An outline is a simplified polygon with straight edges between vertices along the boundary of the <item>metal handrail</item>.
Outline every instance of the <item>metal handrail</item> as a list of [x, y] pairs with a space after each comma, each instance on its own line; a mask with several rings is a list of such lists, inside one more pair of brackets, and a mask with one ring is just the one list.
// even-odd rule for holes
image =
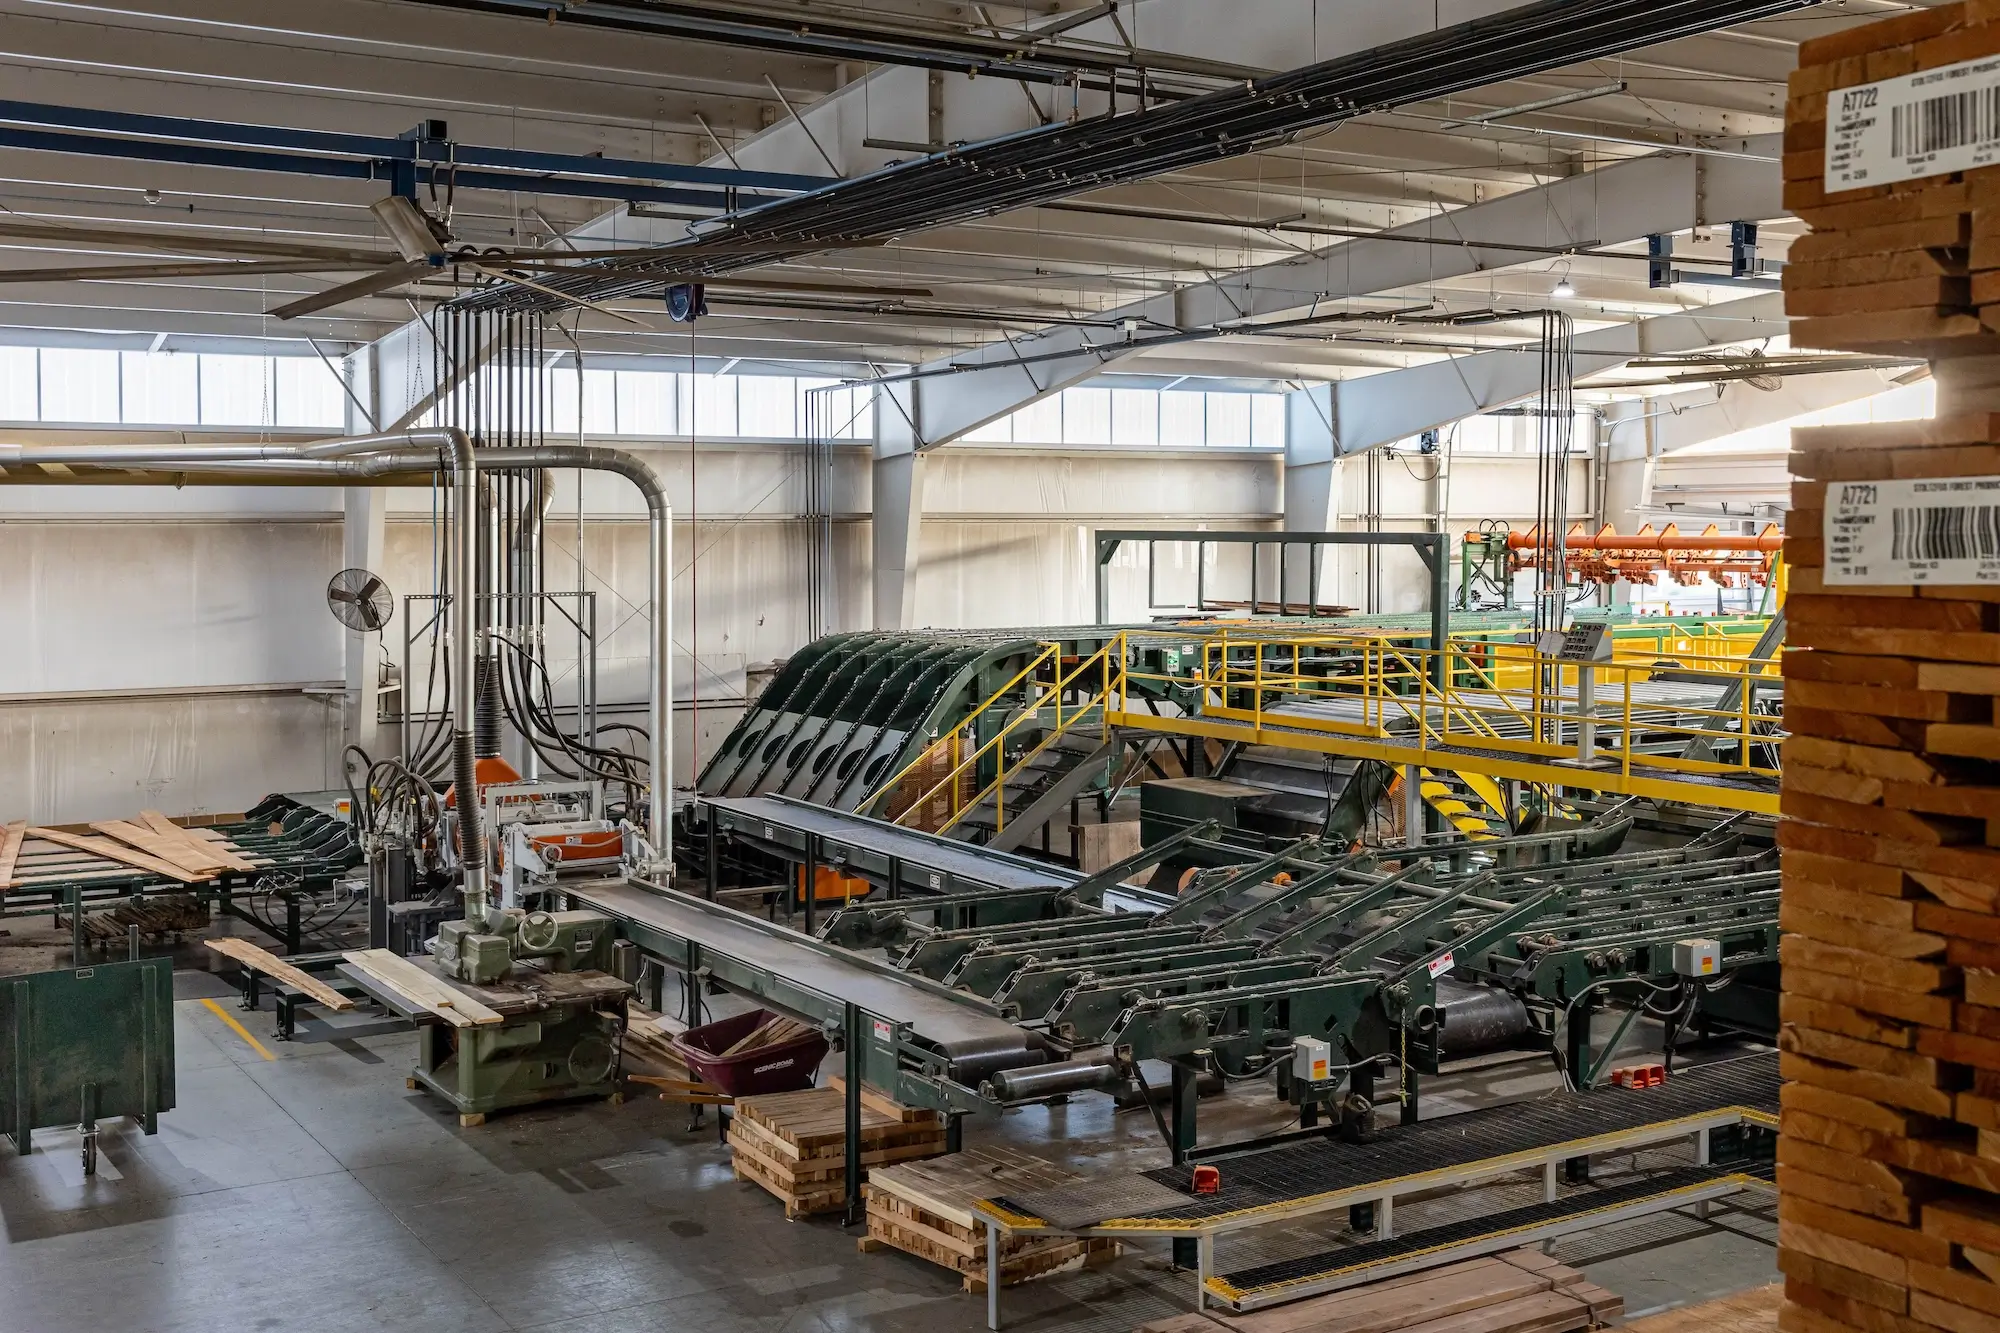
[[[963, 756], [939, 782], [923, 793], [891, 821], [900, 825], [912, 812], [920, 810], [943, 789], [954, 786], [968, 767], [974, 772], [989, 751], [997, 751], [996, 777], [960, 805], [955, 799], [952, 815], [935, 831], [941, 833], [953, 827], [990, 795], [995, 795], [996, 832], [1005, 827], [1005, 783], [1074, 727], [1095, 709], [1101, 719], [1111, 693], [1111, 650], [1116, 645], [1121, 669], [1124, 661], [1124, 636], [1120, 634], [1064, 676], [1059, 666], [1054, 681], [1042, 686], [1042, 694], [1020, 710], [994, 736], [971, 753]], [[1056, 710], [1056, 724], [1038, 743], [1022, 753], [1011, 766], [1006, 761], [1004, 743], [1017, 729], [1039, 714], [1052, 700]], [[1102, 666], [1103, 686], [1096, 695], [1072, 711], [1066, 722], [1063, 712], [1063, 692], [1095, 664]]]
[[959, 736], [996, 705], [1006, 702], [1012, 690], [1060, 653], [1060, 644], [1047, 642], [1039, 654], [949, 731], [938, 737], [912, 760], [883, 783], [857, 806], [858, 813], [869, 813], [912, 772], [931, 759], [934, 753], [941, 749], [957, 750]]

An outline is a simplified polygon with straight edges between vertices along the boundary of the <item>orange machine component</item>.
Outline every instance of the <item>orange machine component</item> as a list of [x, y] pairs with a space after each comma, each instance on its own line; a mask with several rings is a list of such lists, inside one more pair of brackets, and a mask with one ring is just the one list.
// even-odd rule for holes
[[[522, 782], [521, 774], [506, 759], [495, 756], [480, 757], [475, 760], [475, 784], [479, 789], [498, 784], [511, 784]], [[447, 787], [443, 795], [444, 808], [456, 808], [456, 788], [454, 784]]]
[[[1756, 535], [1724, 534], [1712, 523], [1700, 535], [1683, 535], [1673, 523], [1657, 531], [1649, 524], [1633, 535], [1620, 535], [1609, 524], [1592, 534], [1581, 523], [1573, 525], [1563, 539], [1569, 572], [1581, 582], [1607, 584], [1621, 580], [1633, 583], [1659, 583], [1662, 577], [1685, 587], [1703, 576], [1728, 588], [1770, 584], [1774, 576], [1785, 538], [1774, 523]], [[1507, 533], [1513, 569], [1532, 569], [1539, 530]], [[1467, 543], [1479, 541], [1479, 534], [1467, 533]]]
[[[864, 878], [842, 876], [835, 869], [825, 866], [816, 866], [814, 881], [816, 902], [841, 901], [866, 896], [873, 886]], [[794, 897], [803, 904], [805, 893], [805, 872], [802, 866], [793, 871]]]

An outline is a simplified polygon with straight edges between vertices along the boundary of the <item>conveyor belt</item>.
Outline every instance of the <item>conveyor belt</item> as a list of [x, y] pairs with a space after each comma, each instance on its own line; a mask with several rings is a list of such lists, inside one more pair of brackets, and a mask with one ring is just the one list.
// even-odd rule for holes
[[725, 957], [769, 973], [836, 1002], [851, 1001], [875, 1016], [909, 1025], [913, 1034], [950, 1055], [1028, 1049], [1027, 1035], [972, 996], [959, 997], [922, 979], [875, 968], [795, 931], [675, 893], [648, 890], [623, 881], [603, 881], [565, 888], [572, 900], [652, 931], [696, 943], [707, 960]]
[[967, 883], [1012, 889], [1070, 885], [1082, 878], [1077, 872], [988, 851], [866, 817], [805, 803], [763, 797], [703, 798], [703, 804], [728, 812], [744, 822], [761, 821], [811, 834], [836, 847], [864, 848], [914, 867], [943, 871]]
[[[1780, 1080], [1775, 1052], [1686, 1069], [1655, 1090], [1604, 1088], [1585, 1093], [1563, 1092], [1532, 1102], [1483, 1108], [1385, 1132], [1379, 1140], [1359, 1147], [1324, 1136], [1204, 1161], [1220, 1166], [1223, 1182], [1219, 1193], [1193, 1196], [1190, 1166], [1159, 1168], [1138, 1178], [1150, 1196], [1162, 1185], [1181, 1191], [1188, 1201], [1177, 1207], [1138, 1210], [1100, 1223], [1101, 1227], [1168, 1231], [1197, 1230], [1302, 1205], [1320, 1198], [1454, 1170], [1649, 1127], [1694, 1120], [1734, 1107], [1775, 1118]], [[1036, 1194], [995, 1200], [1017, 1226], [1039, 1219]], [[1064, 1191], [1048, 1191], [1054, 1204]]]
[[1212, 1295], [1243, 1311], [1473, 1257], [1718, 1196], [1769, 1182], [1775, 1168], [1764, 1163], [1729, 1167], [1684, 1167], [1605, 1187], [1580, 1190], [1561, 1199], [1522, 1206], [1384, 1239], [1339, 1247], [1319, 1253], [1217, 1275], [1206, 1283]]

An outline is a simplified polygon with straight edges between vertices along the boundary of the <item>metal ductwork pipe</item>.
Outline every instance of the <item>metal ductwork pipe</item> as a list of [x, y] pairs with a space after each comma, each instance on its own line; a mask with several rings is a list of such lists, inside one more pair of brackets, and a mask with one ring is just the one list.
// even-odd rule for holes
[[528, 446], [474, 450], [479, 466], [487, 471], [569, 469], [608, 471], [624, 477], [638, 487], [649, 511], [649, 563], [653, 604], [652, 682], [649, 690], [650, 774], [650, 808], [647, 833], [655, 851], [657, 873], [670, 873], [673, 757], [671, 672], [672, 658], [672, 509], [664, 478], [652, 465], [633, 453], [600, 446], [543, 444]]
[[[615, 472], [637, 485], [649, 511], [649, 565], [655, 610], [649, 709], [650, 740], [648, 837], [654, 851], [653, 873], [670, 875], [672, 843], [672, 508], [664, 478], [646, 461], [625, 451], [600, 446], [544, 445], [498, 449], [480, 448], [456, 428], [437, 428], [299, 444], [135, 446], [131, 445], [0, 445], [0, 467], [50, 464], [168, 469], [207, 484], [241, 484], [260, 475], [289, 480], [325, 479], [328, 485], [425, 471], [449, 471], [462, 498], [453, 532], [455, 589], [478, 589], [479, 548], [476, 515], [479, 471], [579, 469]], [[471, 646], [453, 656], [453, 689], [458, 700], [476, 700], [476, 597], [452, 597], [453, 644]], [[473, 708], [469, 703], [454, 716], [454, 778], [461, 791], [474, 792]], [[487, 888], [483, 840], [466, 837], [467, 904], [485, 910]], [[470, 833], [479, 833], [476, 801], [468, 816]], [[60, 483], [69, 478], [47, 474], [37, 482]]]
[[[478, 492], [474, 446], [464, 432], [451, 428], [429, 428], [295, 445], [0, 445], [0, 466], [45, 465], [170, 468], [201, 484], [231, 484], [230, 471], [324, 477], [329, 485], [425, 469], [449, 473], [460, 500], [454, 522], [450, 627], [453, 638], [452, 685], [460, 705], [453, 718], [453, 769], [458, 791], [467, 919], [485, 921], [489, 900], [484, 837], [476, 793], [472, 723], [476, 650], [477, 526], [470, 511]], [[63, 476], [46, 473], [38, 482], [60, 483]]]

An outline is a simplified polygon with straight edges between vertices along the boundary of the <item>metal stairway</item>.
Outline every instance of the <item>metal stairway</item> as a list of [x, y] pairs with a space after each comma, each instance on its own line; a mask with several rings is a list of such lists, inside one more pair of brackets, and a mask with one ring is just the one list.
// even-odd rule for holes
[[1102, 727], [1071, 727], [1048, 742], [1032, 758], [1012, 769], [946, 831], [946, 836], [999, 850], [1010, 850], [1022, 846], [1052, 820], [1063, 813], [1073, 798], [1106, 778], [1109, 763], [1122, 748], [1115, 736], [1107, 737]]

